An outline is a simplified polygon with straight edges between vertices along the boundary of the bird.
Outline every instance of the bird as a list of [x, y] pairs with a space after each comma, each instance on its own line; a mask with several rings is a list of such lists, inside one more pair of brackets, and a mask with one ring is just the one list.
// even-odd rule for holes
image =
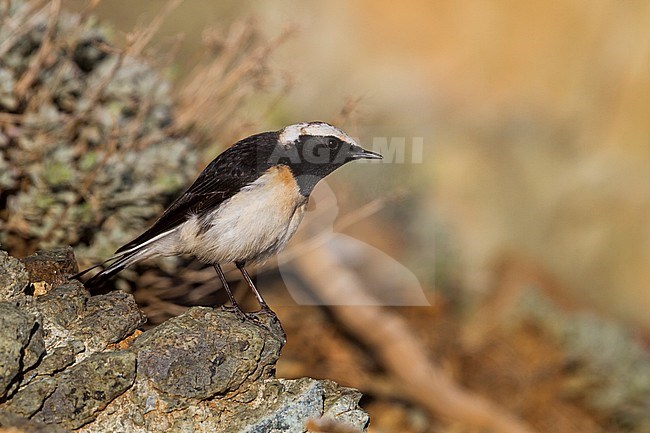
[[319, 181], [346, 163], [361, 159], [383, 159], [380, 154], [363, 148], [345, 132], [326, 122], [314, 121], [290, 125], [278, 130], [259, 133], [240, 140], [217, 156], [198, 176], [194, 183], [174, 201], [149, 228], [136, 238], [117, 249], [112, 257], [73, 276], [78, 279], [91, 270], [103, 266], [107, 266], [83, 284], [90, 289], [102, 286], [111, 278], [125, 268], [141, 261], [159, 256], [191, 255], [214, 268], [233, 307], [241, 319], [246, 316], [233, 295], [222, 269], [222, 265], [234, 263], [253, 292], [262, 311], [275, 315], [253, 282], [245, 266], [262, 263], [280, 251], [294, 234], [303, 218], [310, 195]]

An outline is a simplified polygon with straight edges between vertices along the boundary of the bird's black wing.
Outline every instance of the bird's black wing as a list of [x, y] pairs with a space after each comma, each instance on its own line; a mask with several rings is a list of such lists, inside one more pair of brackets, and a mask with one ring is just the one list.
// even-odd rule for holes
[[259, 134], [240, 141], [222, 153], [205, 168], [191, 186], [167, 208], [157, 221], [147, 230], [135, 239], [119, 248], [115, 253], [118, 254], [138, 246], [171, 229], [185, 222], [190, 215], [202, 215], [217, 208], [221, 204], [233, 196], [244, 187], [255, 181], [265, 169], [265, 161], [260, 158], [259, 141], [263, 134]]

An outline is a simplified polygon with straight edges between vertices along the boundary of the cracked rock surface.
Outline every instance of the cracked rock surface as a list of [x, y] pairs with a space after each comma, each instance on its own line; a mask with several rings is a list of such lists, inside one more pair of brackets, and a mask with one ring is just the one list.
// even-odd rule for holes
[[145, 332], [138, 330], [146, 320], [130, 295], [119, 291], [92, 297], [79, 282], [66, 279], [78, 269], [71, 248], [59, 248], [18, 260], [0, 250], [0, 430], [11, 427], [23, 432], [156, 432], [305, 432], [309, 418], [328, 417], [355, 431], [363, 431], [368, 423], [368, 415], [357, 406], [361, 395], [358, 391], [341, 387], [333, 382], [304, 378], [293, 380], [274, 378], [274, 371], [283, 343], [283, 332], [280, 325], [263, 314], [243, 322], [231, 311], [201, 307], [190, 308], [187, 312]]

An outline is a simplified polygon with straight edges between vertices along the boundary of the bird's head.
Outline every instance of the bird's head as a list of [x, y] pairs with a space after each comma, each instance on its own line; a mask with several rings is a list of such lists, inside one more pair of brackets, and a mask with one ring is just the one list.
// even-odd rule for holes
[[277, 131], [277, 142], [270, 157], [270, 164], [281, 164], [289, 167], [297, 179], [303, 194], [308, 195], [318, 181], [348, 162], [359, 159], [382, 159], [381, 155], [377, 153], [363, 149], [348, 134], [329, 124], [322, 122], [310, 122], [291, 125]]

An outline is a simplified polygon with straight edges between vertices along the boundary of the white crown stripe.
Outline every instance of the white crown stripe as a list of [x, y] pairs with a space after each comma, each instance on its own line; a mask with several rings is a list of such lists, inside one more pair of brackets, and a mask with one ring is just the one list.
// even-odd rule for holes
[[322, 122], [313, 122], [309, 123], [299, 123], [285, 127], [280, 134], [279, 141], [283, 144], [288, 145], [296, 142], [301, 135], [322, 136], [333, 136], [345, 142], [352, 144], [357, 144], [353, 139], [344, 132], [329, 124]]

